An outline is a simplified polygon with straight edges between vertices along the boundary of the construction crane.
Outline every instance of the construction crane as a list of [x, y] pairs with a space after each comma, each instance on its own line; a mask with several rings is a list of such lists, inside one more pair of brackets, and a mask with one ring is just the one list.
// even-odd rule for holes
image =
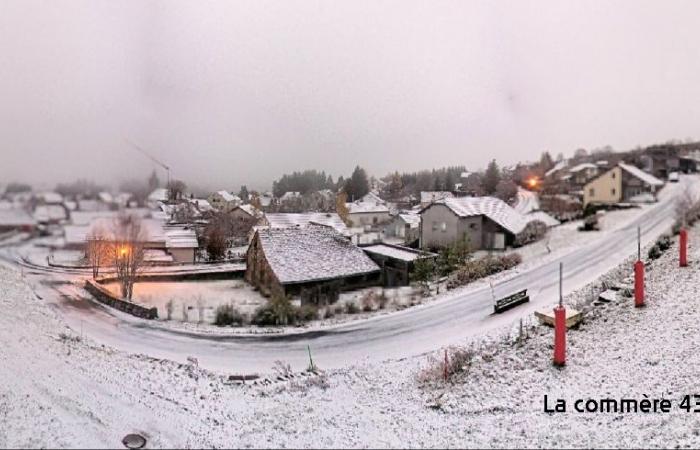
[[134, 143], [128, 139], [125, 139], [128, 145], [129, 145], [145, 156], [153, 162], [161, 167], [166, 170], [167, 178], [167, 188], [170, 189], [170, 167], [163, 163], [159, 160], [154, 157], [149, 153], [141, 147]]

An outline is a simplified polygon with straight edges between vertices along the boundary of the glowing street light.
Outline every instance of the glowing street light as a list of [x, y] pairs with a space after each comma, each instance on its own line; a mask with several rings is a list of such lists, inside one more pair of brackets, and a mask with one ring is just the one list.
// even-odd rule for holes
[[528, 186], [531, 188], [535, 188], [538, 186], [539, 182], [538, 178], [534, 176], [532, 177], [530, 177], [527, 181]]

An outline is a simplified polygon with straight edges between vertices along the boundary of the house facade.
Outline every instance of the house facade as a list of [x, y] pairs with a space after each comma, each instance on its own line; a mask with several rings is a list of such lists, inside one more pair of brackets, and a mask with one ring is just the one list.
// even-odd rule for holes
[[623, 163], [619, 164], [598, 176], [584, 186], [584, 193], [583, 206], [585, 207], [590, 204], [614, 204], [624, 202], [636, 202], [655, 201], [658, 189], [663, 186], [664, 182], [650, 174], [636, 167]]
[[223, 190], [214, 193], [209, 196], [207, 200], [212, 207], [220, 211], [224, 212], [228, 212], [239, 206], [241, 202], [240, 198], [228, 192], [228, 191]]
[[403, 213], [396, 216], [385, 226], [384, 231], [385, 237], [398, 239], [407, 244], [414, 242], [419, 239], [420, 223], [421, 219], [418, 214], [407, 214]]
[[518, 213], [504, 202], [498, 199], [490, 197], [464, 197], [462, 198], [449, 198], [437, 203], [433, 203], [421, 211], [420, 246], [424, 249], [438, 249], [450, 246], [463, 239], [467, 240], [472, 250], [493, 249], [504, 249], [515, 242], [516, 235], [525, 229], [526, 222], [522, 215]]

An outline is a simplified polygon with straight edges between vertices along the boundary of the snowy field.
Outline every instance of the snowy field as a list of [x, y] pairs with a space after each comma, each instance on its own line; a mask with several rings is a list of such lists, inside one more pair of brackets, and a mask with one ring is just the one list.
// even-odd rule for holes
[[[537, 326], [522, 346], [515, 345], [510, 327], [486, 336], [474, 362], [452, 382], [419, 383], [418, 376], [432, 355], [356, 366], [329, 372], [324, 376], [275, 382], [268, 386], [239, 386], [228, 382], [225, 374], [214, 374], [193, 367], [115, 351], [85, 339], [64, 326], [56, 313], [35, 296], [18, 273], [0, 269], [0, 342], [0, 379], [4, 382], [0, 395], [0, 447], [118, 447], [125, 433], [140, 432], [149, 438], [149, 447], [337, 447], [618, 447], [699, 447], [698, 416], [675, 408], [669, 414], [544, 414], [543, 394], [572, 401], [577, 398], [664, 397], [677, 404], [683, 394], [696, 394], [700, 363], [698, 352], [700, 245], [690, 248], [691, 267], [677, 269], [676, 245], [647, 269], [647, 308], [634, 309], [630, 297], [592, 310], [581, 328], [568, 334], [568, 365], [563, 371], [550, 366], [552, 329]], [[567, 297], [567, 304], [593, 298], [600, 285], [600, 281]], [[606, 278], [610, 281], [629, 277], [629, 263]], [[700, 242], [700, 232], [693, 230], [690, 243]]]
[[[155, 306], [158, 310], [159, 318], [186, 322], [210, 324], [214, 322], [216, 308], [221, 305], [230, 304], [243, 314], [251, 315], [259, 307], [265, 304], [268, 300], [242, 279], [224, 280], [189, 281], [169, 282], [139, 282], [134, 285], [133, 299], [137, 302], [149, 306]], [[103, 285], [108, 289], [116, 294], [120, 292], [118, 282]], [[169, 302], [172, 308], [171, 315], [167, 314]]]

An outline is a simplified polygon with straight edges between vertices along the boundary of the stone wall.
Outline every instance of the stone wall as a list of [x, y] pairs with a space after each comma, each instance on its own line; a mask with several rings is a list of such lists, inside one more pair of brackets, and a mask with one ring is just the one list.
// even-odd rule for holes
[[158, 319], [157, 307], [148, 307], [120, 298], [93, 280], [87, 280], [86, 282], [85, 289], [93, 295], [98, 301], [121, 311], [132, 315], [138, 317], [146, 319]]

